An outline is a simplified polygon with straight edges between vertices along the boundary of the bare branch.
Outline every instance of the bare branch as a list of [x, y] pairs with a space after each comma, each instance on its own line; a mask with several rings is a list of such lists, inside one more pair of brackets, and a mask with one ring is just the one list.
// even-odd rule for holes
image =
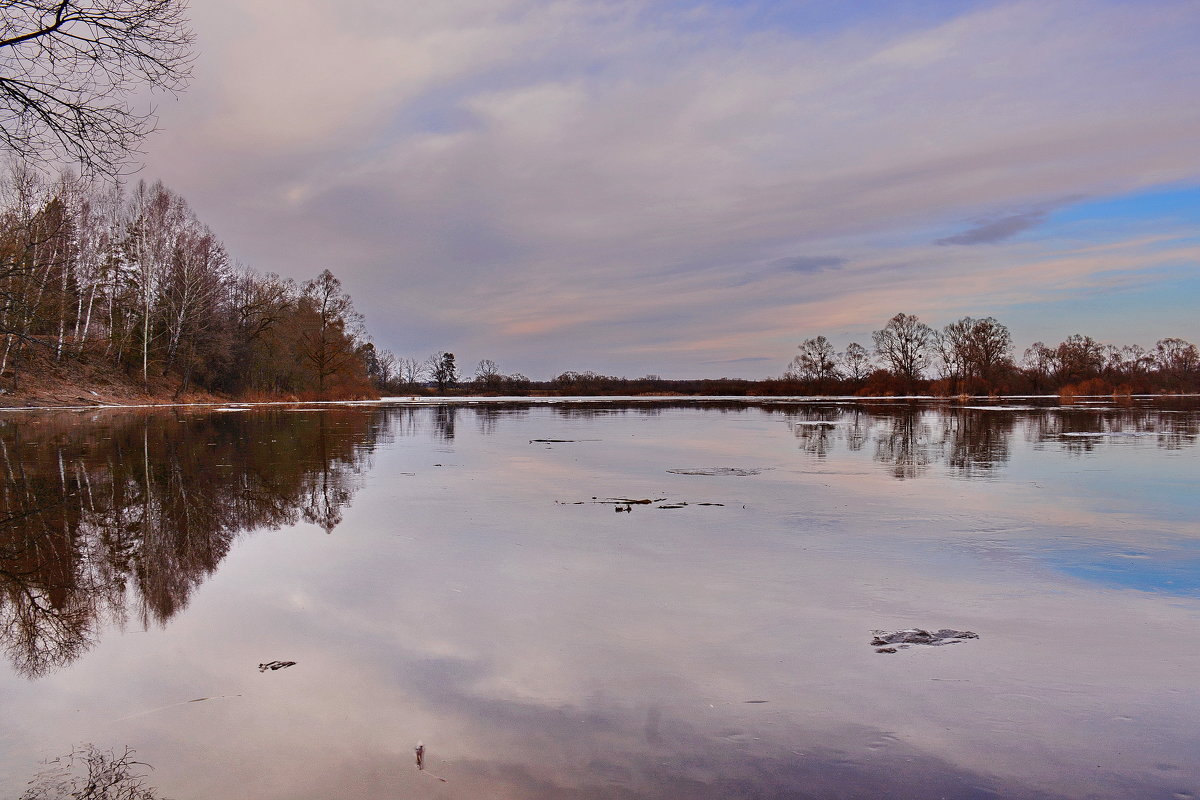
[[13, 0], [0, 4], [0, 146], [24, 161], [47, 162], [64, 159], [78, 163], [85, 173], [115, 176], [128, 172], [139, 143], [155, 126], [153, 110], [135, 111], [129, 97], [142, 87], [176, 93], [185, 87], [191, 74], [193, 36], [185, 17], [187, 0]]

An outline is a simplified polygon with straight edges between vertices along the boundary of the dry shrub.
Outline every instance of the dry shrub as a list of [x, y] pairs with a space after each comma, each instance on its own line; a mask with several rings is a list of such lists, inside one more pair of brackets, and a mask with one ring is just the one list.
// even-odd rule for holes
[[1104, 379], [1098, 378], [1091, 378], [1071, 384], [1067, 384], [1060, 388], [1059, 395], [1064, 402], [1072, 402], [1077, 396], [1102, 396], [1111, 395], [1114, 391], [1112, 385]]

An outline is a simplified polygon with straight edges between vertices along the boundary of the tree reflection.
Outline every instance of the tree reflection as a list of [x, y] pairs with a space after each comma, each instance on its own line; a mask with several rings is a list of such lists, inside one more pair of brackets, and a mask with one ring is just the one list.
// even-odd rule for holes
[[456, 419], [458, 408], [452, 405], [440, 405], [435, 407], [434, 412], [434, 424], [435, 430], [439, 438], [446, 442], [453, 442], [455, 435], [455, 431]]
[[995, 414], [985, 410], [904, 405], [900, 406], [801, 406], [787, 409], [789, 427], [798, 441], [800, 451], [823, 460], [841, 443], [851, 452], [859, 452], [873, 442], [873, 459], [886, 467], [894, 477], [901, 480], [920, 477], [935, 463], [943, 462], [952, 472], [963, 477], [977, 477], [991, 472], [1009, 460], [1012, 434], [1017, 418], [1010, 414]]
[[998, 413], [984, 410], [955, 408], [946, 410], [942, 415], [943, 438], [946, 443], [946, 462], [953, 472], [961, 477], [970, 478], [987, 476], [1009, 461], [1011, 453], [1011, 440], [1017, 419], [1012, 413]]
[[991, 476], [1010, 461], [1013, 437], [1019, 426], [1036, 449], [1050, 442], [1068, 452], [1083, 453], [1092, 451], [1113, 437], [1152, 437], [1159, 448], [1177, 450], [1195, 445], [1200, 437], [1200, 420], [1193, 405], [1180, 404], [1179, 408], [1164, 408], [1165, 402], [1136, 406], [1130, 404], [1096, 407], [1029, 406], [1018, 409], [985, 406], [963, 407], [947, 403], [834, 405], [814, 403], [767, 407], [768, 413], [783, 413], [802, 453], [824, 460], [842, 444], [850, 452], [862, 451], [868, 443], [874, 443], [873, 459], [886, 467], [899, 480], [921, 477], [933, 464], [942, 463], [955, 477], [976, 478]]
[[1194, 413], [1182, 413], [1174, 409], [1166, 410], [1155, 406], [1145, 407], [1114, 406], [1101, 408], [1065, 408], [1047, 409], [1028, 416], [1025, 422], [1025, 437], [1037, 448], [1051, 442], [1070, 453], [1087, 454], [1111, 439], [1134, 436], [1152, 438], [1158, 447], [1169, 450], [1176, 450], [1195, 445], [1200, 435], [1200, 418]]
[[825, 458], [829, 453], [837, 437], [837, 426], [842, 422], [843, 410], [839, 407], [818, 407], [808, 408], [802, 419], [794, 418], [789, 420], [789, 426], [797, 439], [801, 450], [819, 459]]
[[932, 427], [923, 412], [915, 408], [897, 408], [881, 418], [875, 436], [875, 459], [888, 466], [893, 477], [901, 480], [920, 477], [941, 452], [942, 441], [935, 438]]
[[102, 750], [92, 745], [76, 747], [70, 754], [52, 759], [29, 783], [29, 787], [21, 796], [20, 800], [154, 800], [159, 797], [155, 788], [146, 785], [147, 771], [151, 765], [133, 759], [134, 751], [126, 747], [119, 753], [114, 750]]
[[303, 519], [332, 532], [359, 485], [365, 461], [384, 428], [380, 415], [347, 410], [300, 413], [278, 410], [250, 414], [138, 415], [105, 416], [85, 427], [73, 416], [2, 421], [0, 430], [0, 642], [19, 673], [35, 678], [71, 662], [93, 645], [103, 624], [135, 617], [144, 625], [165, 623], [187, 605], [194, 589], [216, 570], [241, 531], [292, 525]]

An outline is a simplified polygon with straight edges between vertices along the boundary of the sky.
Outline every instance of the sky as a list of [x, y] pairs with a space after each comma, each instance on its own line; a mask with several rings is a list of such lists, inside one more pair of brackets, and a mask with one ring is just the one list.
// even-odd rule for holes
[[1010, 327], [1018, 349], [1081, 332], [1110, 343], [1151, 345], [1164, 336], [1200, 340], [1200, 6], [1190, 0], [1135, 3], [1098, 0], [693, 2], [689, 0], [361, 0], [348, 6], [335, 0], [192, 0], [198, 55], [190, 89], [158, 101], [160, 130], [145, 143], [144, 178], [162, 180], [186, 198], [240, 261], [259, 270], [304, 280], [327, 268], [341, 279], [377, 345], [421, 360], [438, 349], [454, 352], [464, 373], [483, 358], [538, 380], [572, 369], [629, 376], [761, 378], [782, 373], [802, 339], [825, 334], [837, 347], [862, 342], [899, 311], [938, 327], [964, 316], [993, 316]]

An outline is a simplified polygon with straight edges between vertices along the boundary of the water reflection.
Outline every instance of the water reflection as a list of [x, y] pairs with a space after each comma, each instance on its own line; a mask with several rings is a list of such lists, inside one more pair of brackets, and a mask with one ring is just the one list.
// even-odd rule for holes
[[[1188, 631], [1197, 611], [1196, 464], [1196, 416], [1137, 407], [980, 407], [925, 403], [682, 403], [636, 406], [506, 404], [158, 415], [0, 416], [0, 633], [22, 675], [45, 675], [91, 647], [114, 622], [173, 623], [140, 636], [109, 636], [84, 659], [36, 683], [0, 674], [7, 714], [0, 770], [24, 783], [39, 760], [81, 741], [128, 744], [157, 766], [156, 781], [174, 797], [540, 797], [1158, 797], [1193, 789], [1200, 773], [1193, 722], [1200, 702], [1187, 680], [1198, 647]], [[875, 654], [869, 631], [915, 626], [976, 629], [981, 640], [932, 653]], [[687, 499], [669, 511], [640, 506], [627, 515], [584, 500], [596, 495]], [[250, 537], [238, 532], [300, 523], [314, 524], [299, 535]], [[279, 672], [255, 667], [277, 658], [293, 665]], [[423, 742], [423, 771], [413, 762], [416, 743]]]
[[452, 405], [445, 405], [443, 406], [437, 406], [434, 410], [434, 425], [438, 438], [445, 442], [452, 442], [455, 437], [455, 426], [458, 408]]
[[1076, 452], [1091, 452], [1099, 445], [1120, 437], [1152, 437], [1158, 447], [1169, 450], [1176, 450], [1195, 444], [1200, 432], [1200, 417], [1178, 410], [1165, 412], [1155, 408], [1101, 408], [1097, 409], [1060, 409], [1055, 413], [1044, 413], [1028, 415], [1025, 420], [1027, 441], [1037, 444], [1053, 441], [1061, 442], [1064, 450]]
[[1200, 417], [1181, 409], [1164, 411], [1156, 407], [1107, 406], [1103, 407], [965, 407], [943, 404], [879, 405], [834, 405], [808, 404], [766, 406], [767, 413], [783, 413], [801, 451], [821, 461], [841, 448], [855, 453], [872, 443], [874, 459], [899, 481], [925, 476], [932, 465], [943, 464], [954, 477], [971, 479], [992, 477], [1009, 462], [1018, 427], [1024, 440], [1039, 448], [1051, 444], [1069, 453], [1091, 452], [1106, 443], [1134, 437], [1152, 439], [1161, 449], [1178, 450], [1195, 444], [1200, 434]]
[[119, 754], [116, 750], [103, 750], [91, 744], [77, 747], [68, 754], [49, 760], [28, 785], [20, 800], [157, 800], [160, 796], [155, 788], [147, 785], [148, 771], [152, 769], [151, 765], [136, 760], [134, 751], [125, 746]]
[[[358, 488], [371, 452], [383, 437], [431, 435], [446, 446], [453, 446], [459, 415], [471, 415], [478, 435], [496, 436], [504, 419], [527, 417], [528, 406], [441, 406], [429, 409], [257, 411], [253, 413], [106, 414], [84, 422], [78, 414], [0, 420], [0, 642], [19, 673], [35, 678], [71, 662], [95, 643], [101, 626], [134, 618], [142, 625], [166, 622], [186, 606], [194, 589], [216, 570], [239, 532], [308, 522], [332, 533]], [[803, 454], [822, 462], [841, 450], [869, 455], [897, 480], [921, 479], [939, 464], [954, 478], [992, 478], [1008, 465], [1016, 435], [1040, 449], [1052, 445], [1067, 453], [1085, 453], [1132, 436], [1171, 451], [1194, 445], [1200, 435], [1200, 417], [1181, 409], [1130, 406], [1079, 407], [961, 407], [956, 405], [815, 403], [754, 405], [713, 402], [702, 404], [706, 413], [783, 415]], [[552, 407], [556, 417], [571, 421], [618, 415], [656, 416], [675, 408], [696, 409], [695, 403], [624, 406], [600, 403], [574, 403]]]
[[39, 418], [26, 424], [9, 420], [0, 423], [0, 640], [17, 672], [34, 678], [69, 663], [92, 646], [105, 622], [124, 623], [131, 614], [143, 625], [166, 622], [186, 606], [194, 589], [216, 570], [240, 531], [293, 525], [303, 520], [332, 532], [358, 486], [368, 456], [381, 435], [381, 417], [357, 412], [297, 413], [280, 411], [250, 415], [234, 413], [194, 415], [108, 415], [84, 426], [77, 415]]

